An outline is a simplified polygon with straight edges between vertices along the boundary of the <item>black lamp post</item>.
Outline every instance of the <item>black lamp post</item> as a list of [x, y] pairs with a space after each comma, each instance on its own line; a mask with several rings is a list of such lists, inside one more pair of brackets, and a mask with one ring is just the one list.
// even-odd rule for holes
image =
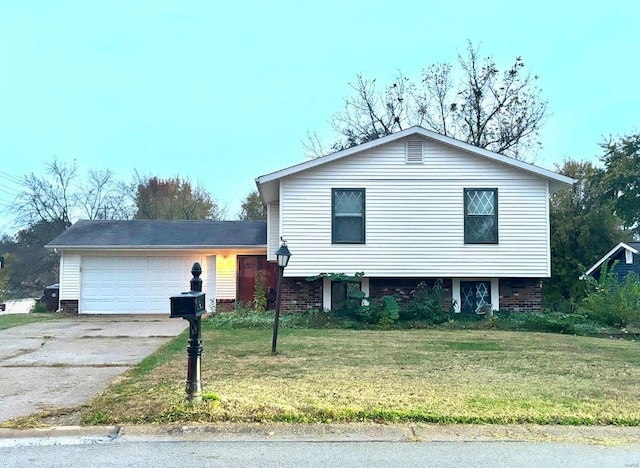
[[278, 331], [280, 310], [283, 278], [283, 272], [289, 261], [291, 254], [286, 245], [286, 241], [283, 240], [281, 247], [276, 252], [279, 273], [278, 278], [276, 301], [276, 305], [273, 334], [272, 345], [272, 354], [276, 354]]

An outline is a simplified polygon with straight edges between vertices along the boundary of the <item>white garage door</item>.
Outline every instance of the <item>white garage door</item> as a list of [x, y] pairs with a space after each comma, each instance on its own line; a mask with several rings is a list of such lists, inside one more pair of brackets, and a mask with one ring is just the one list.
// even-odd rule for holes
[[126, 256], [84, 256], [82, 260], [81, 275], [80, 313], [91, 314], [170, 314], [170, 297], [189, 289], [190, 271], [194, 261], [202, 262], [202, 258], [195, 256], [152, 256], [146, 257]]

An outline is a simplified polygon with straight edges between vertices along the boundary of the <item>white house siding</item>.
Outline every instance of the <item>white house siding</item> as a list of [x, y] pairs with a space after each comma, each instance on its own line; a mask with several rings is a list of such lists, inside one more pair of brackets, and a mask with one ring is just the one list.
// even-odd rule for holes
[[279, 247], [279, 231], [280, 227], [279, 222], [279, 202], [273, 202], [267, 204], [267, 224], [268, 228], [267, 233], [267, 260], [271, 261], [275, 261], [276, 259], [275, 253]]
[[[286, 239], [293, 255], [284, 274], [289, 277], [307, 276], [325, 272], [352, 274], [361, 270], [367, 277], [547, 277], [550, 273], [548, 238], [548, 184], [546, 180], [502, 164], [424, 139], [424, 164], [405, 164], [405, 139], [395, 142], [281, 179], [280, 197], [281, 235]], [[498, 188], [499, 245], [464, 245], [463, 192], [465, 188]], [[366, 244], [331, 245], [331, 188], [366, 188]]]
[[77, 254], [68, 254], [61, 256], [60, 261], [59, 286], [60, 284], [60, 300], [78, 300], [80, 292], [80, 272], [81, 256]]
[[216, 283], [216, 299], [225, 300], [229, 299], [236, 300], [237, 262], [237, 256], [234, 254], [227, 254], [225, 255], [218, 255], [216, 258], [216, 270], [217, 274]]

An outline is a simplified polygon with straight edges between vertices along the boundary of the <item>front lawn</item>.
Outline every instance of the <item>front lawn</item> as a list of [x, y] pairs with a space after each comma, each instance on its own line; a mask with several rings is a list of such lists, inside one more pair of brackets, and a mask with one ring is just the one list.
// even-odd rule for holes
[[185, 403], [184, 396], [186, 369], [186, 333], [116, 382], [83, 412], [83, 422], [90, 424], [191, 423], [229, 421], [360, 421], [462, 423], [603, 424], [640, 425], [640, 354], [635, 341], [536, 333], [483, 330], [399, 330], [383, 331], [280, 329], [277, 356], [270, 355], [271, 330], [216, 330], [205, 320], [203, 327], [202, 379], [205, 401], [199, 404]]
[[0, 330], [10, 328], [16, 326], [50, 319], [56, 316], [53, 314], [49, 314], [40, 313], [38, 314], [12, 314], [0, 315]]

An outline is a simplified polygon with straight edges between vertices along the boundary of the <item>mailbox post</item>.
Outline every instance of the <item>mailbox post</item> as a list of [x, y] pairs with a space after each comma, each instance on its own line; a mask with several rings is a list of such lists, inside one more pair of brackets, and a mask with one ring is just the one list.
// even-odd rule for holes
[[200, 276], [203, 270], [197, 261], [192, 267], [191, 273], [193, 277], [190, 281], [190, 291], [181, 294], [170, 298], [171, 310], [170, 318], [182, 318], [188, 321], [190, 331], [187, 349], [188, 360], [187, 367], [186, 396], [188, 400], [202, 401], [202, 394], [200, 365], [201, 355], [203, 349], [201, 335], [201, 317], [205, 312], [205, 293], [202, 292], [202, 280]]

